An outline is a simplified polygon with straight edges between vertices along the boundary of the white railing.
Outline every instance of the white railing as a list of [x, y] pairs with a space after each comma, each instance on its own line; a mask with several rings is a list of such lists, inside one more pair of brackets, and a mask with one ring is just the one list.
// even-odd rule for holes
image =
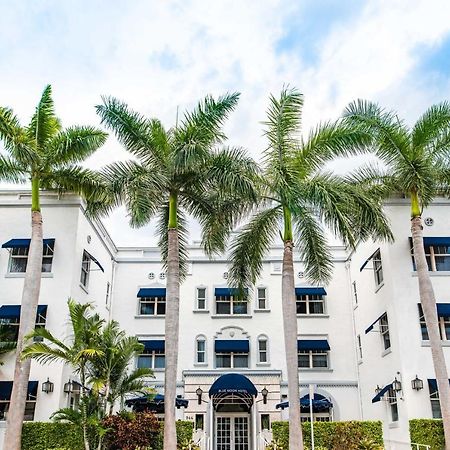
[[258, 436], [258, 450], [265, 450], [267, 446], [271, 443], [262, 433], [259, 433]]
[[431, 446], [430, 445], [414, 443], [411, 443], [411, 446], [412, 450], [431, 450]]

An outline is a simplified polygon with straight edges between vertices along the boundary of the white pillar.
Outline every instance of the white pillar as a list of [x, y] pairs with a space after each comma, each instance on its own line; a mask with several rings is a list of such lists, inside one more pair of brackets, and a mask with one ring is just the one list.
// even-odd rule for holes
[[208, 446], [208, 450], [212, 450], [215, 448], [214, 437], [214, 415], [213, 400], [211, 396], [210, 399], [208, 406], [209, 410], [209, 427]]
[[256, 399], [255, 399], [254, 403], [253, 403], [251, 411], [252, 417], [252, 443], [250, 448], [254, 450], [258, 450], [257, 431], [257, 415], [258, 415]]

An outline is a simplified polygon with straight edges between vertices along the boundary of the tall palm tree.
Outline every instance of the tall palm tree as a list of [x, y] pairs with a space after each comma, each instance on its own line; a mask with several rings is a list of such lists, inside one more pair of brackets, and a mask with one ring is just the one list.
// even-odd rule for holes
[[370, 184], [386, 195], [400, 193], [410, 198], [411, 212], [411, 228], [414, 258], [418, 277], [419, 294], [428, 332], [433, 362], [437, 381], [444, 428], [446, 450], [450, 450], [450, 393], [449, 378], [444, 356], [439, 330], [435, 296], [428, 269], [423, 240], [422, 212], [438, 195], [448, 195], [450, 191], [450, 103], [444, 102], [430, 107], [410, 129], [394, 112], [384, 110], [374, 103], [360, 100], [350, 104], [346, 109], [344, 117], [349, 124], [363, 129], [373, 137], [373, 150], [383, 164], [383, 169], [375, 165], [362, 167], [353, 179], [359, 183]]
[[91, 204], [91, 211], [106, 213], [115, 206], [124, 202], [130, 215], [132, 226], [142, 226], [156, 216], [159, 221], [158, 234], [162, 257], [167, 269], [167, 295], [165, 329], [166, 366], [165, 371], [165, 408], [164, 449], [176, 450], [175, 406], [179, 328], [179, 295], [180, 283], [185, 272], [187, 234], [186, 213], [197, 219], [201, 223], [203, 247], [208, 254], [225, 250], [226, 240], [235, 223], [236, 217], [245, 212], [247, 204], [254, 201], [253, 178], [257, 171], [255, 163], [239, 148], [214, 149], [226, 139], [222, 129], [223, 123], [238, 101], [238, 94], [228, 94], [216, 99], [208, 96], [191, 112], [186, 112], [181, 122], [171, 129], [165, 129], [159, 120], [146, 118], [128, 108], [126, 104], [114, 98], [103, 98], [103, 104], [97, 107], [102, 123], [112, 130], [122, 144], [137, 160], [113, 164], [105, 169], [105, 176], [110, 182], [112, 201]]
[[81, 384], [80, 398], [83, 433], [85, 449], [90, 450], [87, 427], [89, 416], [86, 405], [91, 403], [87, 397], [90, 396], [90, 390], [87, 385], [89, 380], [89, 366], [93, 360], [104, 356], [100, 341], [101, 333], [104, 322], [97, 313], [91, 314], [92, 305], [88, 303], [80, 304], [69, 298], [68, 305], [71, 331], [69, 342], [65, 343], [57, 338], [46, 328], [35, 328], [28, 337], [39, 337], [46, 340], [41, 342], [34, 342], [25, 347], [22, 352], [22, 358], [26, 360], [34, 359], [43, 364], [56, 361], [62, 362], [71, 366], [75, 373], [79, 376]]
[[101, 192], [100, 186], [92, 172], [78, 165], [104, 143], [107, 135], [100, 130], [87, 126], [79, 126], [62, 129], [60, 122], [55, 114], [51, 91], [51, 86], [47, 86], [44, 90], [35, 112], [27, 126], [21, 126], [17, 117], [10, 108], [0, 106], [0, 140], [4, 145], [5, 152], [0, 154], [0, 181], [21, 182], [30, 181], [32, 193], [31, 212], [31, 240], [21, 302], [21, 313], [16, 354], [16, 361], [10, 411], [8, 415], [4, 447], [13, 450], [20, 450], [21, 442], [21, 431], [23, 422], [30, 368], [30, 361], [20, 359], [24, 337], [34, 329], [41, 282], [41, 269], [43, 249], [43, 236], [40, 194], [40, 189], [53, 189], [63, 192], [68, 190], [88, 196]]
[[365, 239], [372, 235], [379, 237], [390, 237], [390, 231], [377, 201], [368, 196], [364, 189], [354, 187], [340, 177], [321, 170], [324, 164], [337, 155], [345, 155], [367, 144], [367, 135], [340, 124], [327, 123], [314, 128], [306, 141], [299, 136], [303, 97], [297, 90], [284, 88], [279, 99], [271, 96], [267, 117], [265, 134], [268, 140], [268, 146], [264, 153], [264, 172], [262, 177], [261, 200], [258, 210], [232, 243], [231, 254], [232, 265], [229, 274], [232, 283], [241, 290], [254, 285], [261, 271], [263, 259], [281, 228], [280, 235], [284, 245], [282, 272], [282, 305], [287, 371], [289, 406], [289, 450], [304, 449], [300, 423], [298, 356], [297, 344], [298, 328], [296, 310], [293, 258], [294, 246], [298, 247], [299, 253], [305, 265], [305, 276], [313, 282], [327, 282], [330, 278], [332, 270], [331, 256], [324, 230], [325, 226], [352, 248], [358, 240]]

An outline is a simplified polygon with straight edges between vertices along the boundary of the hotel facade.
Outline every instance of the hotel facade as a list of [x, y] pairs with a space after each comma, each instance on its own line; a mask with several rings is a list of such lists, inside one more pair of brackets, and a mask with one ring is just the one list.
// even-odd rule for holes
[[[395, 238], [395, 243], [362, 243], [353, 253], [338, 243], [332, 246], [334, 269], [332, 280], [326, 285], [310, 285], [303, 275], [304, 266], [300, 259], [295, 259], [299, 376], [302, 420], [310, 420], [309, 391], [314, 392], [313, 415], [316, 421], [382, 420], [386, 449], [410, 449], [408, 425], [410, 419], [440, 417], [439, 402], [426, 329], [419, 304], [417, 278], [411, 254], [408, 199], [394, 198], [385, 205]], [[264, 262], [261, 277], [251, 291], [248, 302], [243, 303], [234, 298], [227, 282], [228, 261], [226, 255], [209, 260], [195, 241], [189, 248], [188, 274], [180, 289], [180, 337], [177, 384], [177, 418], [194, 422], [196, 440], [202, 448], [214, 450], [261, 450], [270, 439], [270, 423], [287, 419], [288, 407], [281, 299], [282, 247], [273, 247]], [[92, 302], [101, 316], [118, 321], [121, 328], [144, 343], [145, 351], [133, 362], [139, 367], [152, 367], [155, 376], [147, 381], [159, 394], [161, 408], [164, 371], [165, 274], [157, 247], [117, 247], [101, 223], [86, 218], [83, 204], [77, 196], [43, 193], [42, 200], [44, 227], [44, 246], [42, 284], [36, 323], [62, 339], [69, 334], [67, 301], [69, 297], [81, 302]], [[30, 236], [29, 214], [31, 199], [29, 191], [0, 191], [0, 320], [16, 328], [20, 319], [20, 304]], [[424, 241], [438, 305], [438, 315], [446, 358], [450, 356], [450, 200], [440, 199], [424, 212]], [[46, 421], [56, 409], [77, 406], [76, 378], [69, 367], [56, 363], [43, 366], [33, 360], [30, 379], [26, 415], [27, 420]], [[13, 379], [14, 355], [8, 354], [0, 367], [0, 446], [3, 438]], [[52, 392], [45, 392], [47, 380], [54, 384]], [[139, 408], [139, 403], [130, 401], [130, 407]]]

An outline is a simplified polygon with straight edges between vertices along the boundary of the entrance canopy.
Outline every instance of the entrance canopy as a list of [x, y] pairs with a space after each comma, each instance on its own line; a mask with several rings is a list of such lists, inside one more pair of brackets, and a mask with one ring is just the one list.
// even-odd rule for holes
[[212, 385], [209, 391], [209, 395], [212, 399], [213, 404], [216, 411], [227, 412], [235, 412], [242, 411], [249, 412], [253, 404], [254, 399], [258, 394], [257, 390], [253, 383], [246, 377], [240, 374], [231, 373], [220, 376]]

